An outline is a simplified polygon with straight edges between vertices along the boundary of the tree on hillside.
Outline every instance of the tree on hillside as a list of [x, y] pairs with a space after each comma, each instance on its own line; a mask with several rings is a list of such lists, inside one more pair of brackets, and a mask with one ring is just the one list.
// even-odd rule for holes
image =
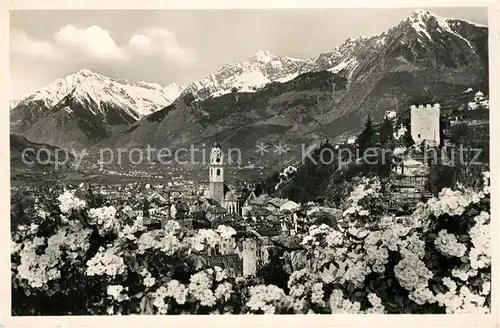
[[86, 196], [87, 200], [88, 203], [91, 208], [98, 208], [104, 205], [104, 197], [103, 195], [99, 193], [95, 193], [92, 185], [90, 184], [89, 183], [87, 190]]
[[388, 147], [392, 146], [392, 143], [394, 139], [394, 130], [393, 123], [390, 119], [386, 118], [385, 117], [378, 131], [379, 133], [379, 139], [380, 145], [384, 147]]
[[360, 154], [363, 154], [366, 149], [370, 148], [375, 146], [376, 140], [375, 135], [376, 137], [376, 132], [373, 125], [373, 120], [370, 114], [369, 114], [366, 119], [364, 123], [364, 128], [360, 135], [358, 137], [357, 142], [359, 146], [359, 150]]
[[470, 127], [465, 123], [460, 123], [462, 124], [457, 124], [451, 127], [450, 132], [450, 142], [454, 144], [456, 146], [465, 145], [463, 146], [468, 146], [472, 140], [471, 131]]
[[148, 200], [146, 199], [144, 199], [143, 202], [143, 216], [145, 217], [149, 217], [149, 212], [150, 204]]
[[411, 130], [410, 126], [408, 126], [406, 131], [402, 138], [402, 140], [403, 146], [408, 148], [414, 145], [415, 143], [411, 135]]

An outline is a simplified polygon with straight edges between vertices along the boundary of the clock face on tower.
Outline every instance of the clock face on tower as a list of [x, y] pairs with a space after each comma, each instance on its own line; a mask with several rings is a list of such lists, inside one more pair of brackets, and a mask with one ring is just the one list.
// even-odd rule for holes
[[211, 152], [211, 163], [214, 164], [221, 164], [222, 162], [222, 154], [220, 148], [213, 148]]

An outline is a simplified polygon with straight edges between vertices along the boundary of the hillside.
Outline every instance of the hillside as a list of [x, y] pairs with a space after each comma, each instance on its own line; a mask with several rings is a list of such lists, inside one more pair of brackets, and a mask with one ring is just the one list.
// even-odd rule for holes
[[[368, 38], [349, 39], [329, 55], [321, 55], [322, 63], [328, 62], [331, 69], [323, 70], [326, 66], [315, 66], [321, 70], [303, 73], [288, 82], [273, 82], [251, 92], [233, 92], [204, 99], [187, 92], [189, 87], [176, 102], [134, 124], [126, 131], [111, 137], [98, 145], [112, 145], [118, 147], [179, 147], [185, 145], [205, 143], [210, 144], [218, 133], [224, 147], [241, 149], [247, 160], [266, 161], [273, 157], [274, 162], [299, 159], [301, 144], [310, 145], [328, 137], [332, 138], [340, 134], [359, 132], [364, 117], [370, 112], [375, 120], [380, 120], [387, 110], [405, 111], [411, 104], [436, 95], [451, 94], [487, 84], [487, 28], [456, 20], [446, 20], [424, 11], [416, 11], [411, 16], [382, 34]], [[277, 143], [280, 141], [288, 145], [291, 151], [282, 157], [266, 156], [257, 158], [255, 154], [255, 143]]]
[[116, 131], [127, 127], [132, 123], [145, 116], [173, 102], [183, 89], [175, 84], [164, 87], [154, 83], [141, 82], [137, 83], [128, 81], [124, 79], [113, 79], [86, 69], [82, 69], [77, 72], [57, 81], [39, 90], [32, 94], [12, 102], [10, 114], [12, 132], [24, 135], [29, 139], [68, 148], [82, 148], [87, 147], [111, 135]]
[[[260, 50], [248, 62], [227, 64], [215, 73], [202, 80], [193, 82], [184, 88], [173, 84], [164, 88], [155, 84], [137, 83], [107, 78], [99, 74], [83, 70], [18, 102], [11, 112], [12, 132], [21, 133], [30, 140], [36, 140], [62, 147], [97, 149], [103, 147], [129, 148], [134, 147], [172, 148], [212, 143], [217, 134], [225, 148], [239, 148], [244, 156], [243, 161], [280, 165], [288, 161], [300, 161], [300, 150], [327, 138], [359, 132], [363, 120], [369, 112], [375, 120], [380, 120], [387, 110], [404, 111], [412, 104], [473, 88], [488, 91], [488, 28], [456, 19], [445, 19], [423, 10], [417, 10], [397, 25], [378, 35], [368, 37], [350, 38], [330, 51], [306, 60], [273, 55]], [[272, 144], [285, 143], [290, 150], [281, 156], [274, 156]], [[255, 147], [260, 142], [270, 145], [271, 151], [263, 156], [256, 156]]]
[[[55, 179], [62, 174], [76, 171], [71, 167], [75, 162], [75, 157], [71, 154], [67, 154], [68, 158], [66, 159], [66, 155], [60, 148], [46, 144], [32, 142], [22, 136], [10, 133], [10, 165], [11, 181], [14, 182], [21, 180], [25, 181], [30, 180], [36, 180], [41, 176], [49, 175]], [[46, 177], [43, 178], [46, 182]]]

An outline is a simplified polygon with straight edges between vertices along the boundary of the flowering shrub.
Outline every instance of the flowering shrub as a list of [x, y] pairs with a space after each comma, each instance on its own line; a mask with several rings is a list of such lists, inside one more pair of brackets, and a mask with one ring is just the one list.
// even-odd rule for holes
[[381, 182], [377, 177], [373, 178], [368, 178], [364, 177], [359, 179], [359, 183], [351, 192], [344, 206], [345, 208], [343, 213], [344, 217], [351, 221], [358, 220], [362, 222], [374, 222], [370, 219], [381, 214], [381, 208], [380, 203], [378, 200], [381, 195]]
[[[119, 208], [101, 205], [93, 199], [84, 200], [74, 192], [64, 191], [55, 204], [39, 204], [38, 213], [29, 224], [20, 224], [12, 235], [12, 263], [13, 309], [15, 314], [38, 314], [51, 315], [74, 314], [186, 314], [251, 313], [255, 314], [324, 313], [488, 313], [491, 301], [490, 198], [488, 190], [479, 191], [443, 189], [438, 196], [418, 206], [414, 213], [422, 224], [416, 228], [394, 224], [381, 231], [374, 225], [362, 227], [352, 225], [345, 229], [339, 229], [326, 225], [312, 226], [301, 236], [306, 262], [294, 271], [289, 269], [284, 285], [265, 277], [234, 277], [220, 267], [209, 267], [204, 256], [217, 255], [218, 246], [236, 235], [236, 230], [222, 225], [215, 230], [205, 229], [190, 231], [183, 229], [176, 221], [167, 221], [161, 229], [148, 231], [140, 218], [134, 218], [129, 207]], [[377, 181], [367, 181], [355, 189], [347, 202], [345, 215], [355, 220], [365, 216], [363, 211], [369, 211], [369, 216], [377, 218], [377, 211], [373, 210], [373, 200], [379, 197]]]

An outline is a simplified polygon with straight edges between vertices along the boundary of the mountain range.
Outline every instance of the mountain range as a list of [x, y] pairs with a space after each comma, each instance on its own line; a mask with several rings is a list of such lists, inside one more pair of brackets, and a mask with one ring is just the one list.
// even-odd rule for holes
[[289, 160], [298, 152], [302, 143], [309, 144], [321, 139], [358, 132], [366, 115], [370, 113], [377, 120], [388, 110], [404, 111], [410, 104], [472, 88], [488, 92], [488, 27], [456, 19], [445, 19], [423, 10], [417, 10], [397, 25], [382, 33], [371, 37], [350, 38], [329, 52], [305, 60], [273, 55], [265, 51], [258, 51], [247, 62], [228, 64], [215, 73], [202, 80], [193, 82], [184, 87], [173, 84], [164, 88], [156, 84], [112, 79], [84, 69], [13, 103], [11, 110], [11, 130], [30, 139], [63, 147], [118, 147], [123, 148], [151, 146], [160, 148], [212, 142], [216, 135], [228, 147], [238, 147], [248, 159], [255, 157], [255, 143], [286, 143], [290, 148]]
[[156, 83], [139, 82], [137, 83], [121, 79], [110, 78], [86, 69], [81, 70], [38, 90], [34, 93], [11, 102], [11, 132], [24, 135], [31, 140], [36, 140], [62, 147], [85, 147], [102, 139], [128, 126], [143, 117], [172, 103], [180, 94], [184, 87], [174, 84], [163, 87]]

